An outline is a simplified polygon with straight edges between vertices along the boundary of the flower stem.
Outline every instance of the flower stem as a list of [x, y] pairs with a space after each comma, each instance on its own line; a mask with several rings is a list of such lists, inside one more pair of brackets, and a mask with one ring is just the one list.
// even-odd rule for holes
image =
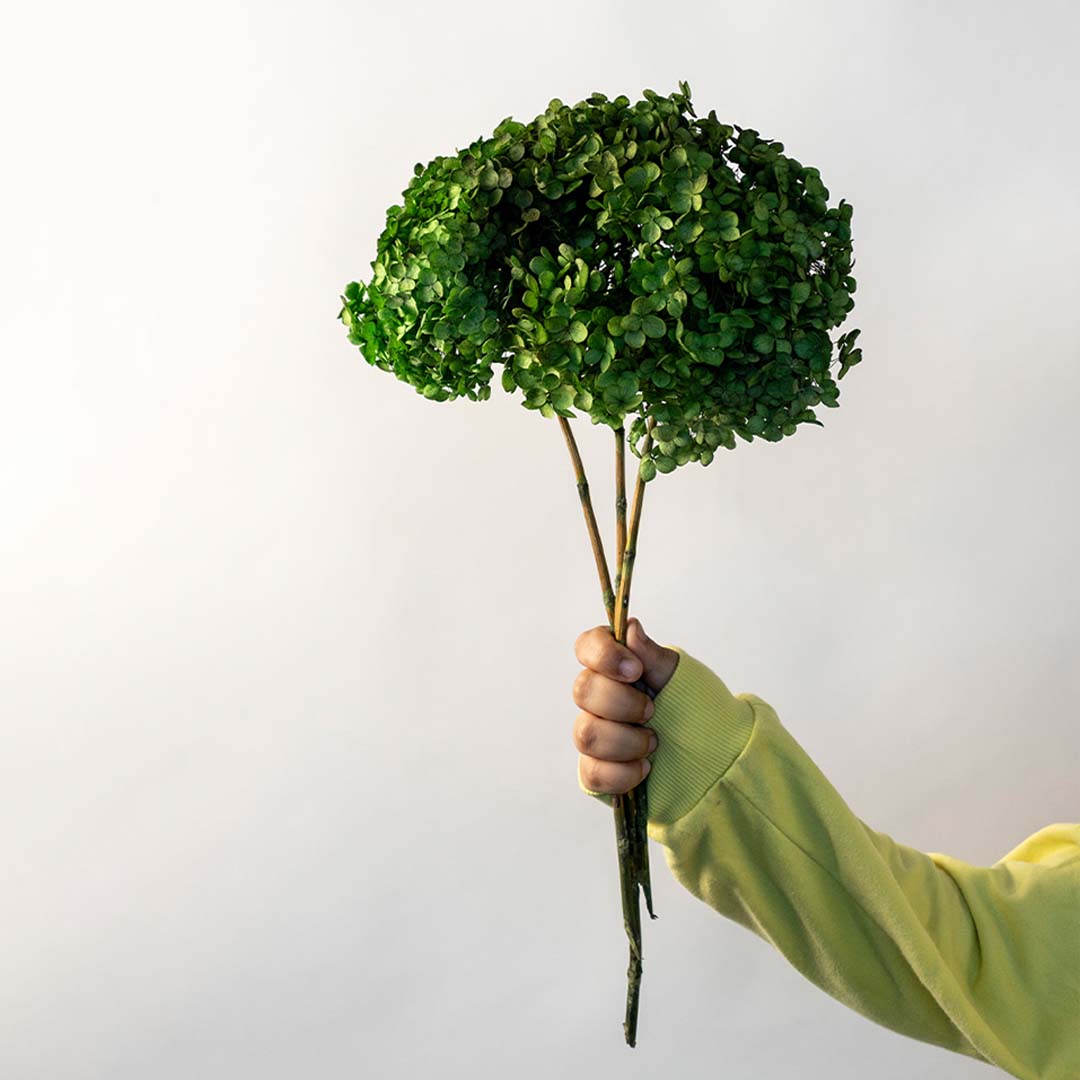
[[[642, 947], [638, 885], [643, 888], [650, 917], [656, 919], [652, 907], [647, 838], [647, 786], [644, 780], [628, 792], [614, 795], [613, 802], [624, 927], [629, 942], [630, 952], [624, 1034], [628, 1046], [635, 1047], [642, 964]], [[624, 431], [616, 431], [617, 538], [620, 551], [620, 566], [617, 597], [613, 592], [602, 543], [593, 510], [583, 464], [569, 424], [561, 415], [559, 419], [572, 460], [579, 494], [595, 558], [609, 624], [617, 641], [625, 644], [630, 585], [641, 514], [644, 484], [638, 474], [629, 538], [627, 540], [625, 522]], [[652, 697], [656, 695], [642, 678], [632, 685]], [[644, 453], [651, 447], [651, 434], [654, 421], [650, 416]]]
[[622, 570], [622, 556], [626, 543], [626, 517], [627, 503], [625, 487], [625, 428], [621, 425], [615, 432], [615, 452], [616, 522], [616, 553], [617, 563], [616, 568], [615, 591], [619, 588]]
[[589, 488], [584, 468], [573, 433], [566, 418], [559, 414], [559, 421], [571, 456], [577, 483], [577, 488], [594, 554], [605, 607], [610, 625], [614, 626], [614, 608], [615, 596], [611, 583], [609, 571], [589, 492]]
[[[631, 514], [629, 533], [620, 554], [621, 562], [620, 581], [615, 604], [615, 626], [614, 635], [617, 642], [625, 643], [630, 591], [635, 560], [645, 484], [639, 470], [636, 481], [633, 506]], [[656, 420], [650, 416], [648, 421], [642, 456], [646, 455], [651, 448], [653, 428]]]
[[[654, 920], [648, 854], [647, 815], [647, 784], [644, 780], [628, 792], [613, 796], [623, 889], [624, 920], [630, 940], [630, 960], [624, 1032], [628, 1045], [635, 1046], [642, 965], [640, 914], [637, 889], [640, 884], [645, 896], [648, 913]], [[629, 603], [645, 486], [639, 470], [637, 477], [628, 535], [621, 551], [621, 567], [615, 604], [614, 635], [617, 642], [625, 644]], [[651, 448], [654, 418], [649, 416], [642, 456]], [[642, 679], [633, 684], [655, 698], [655, 695]], [[625, 863], [621, 857], [624, 847], [627, 853]]]

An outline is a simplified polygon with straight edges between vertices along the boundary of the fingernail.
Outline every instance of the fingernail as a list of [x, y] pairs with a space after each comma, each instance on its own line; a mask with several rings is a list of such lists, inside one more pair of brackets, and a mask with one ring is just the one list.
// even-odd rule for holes
[[644, 718], [647, 720], [652, 717], [655, 711], [655, 702], [650, 698], [647, 701], [644, 711]]
[[647, 759], [643, 759], [643, 763], [642, 778], [648, 775], [648, 774], [651, 769], [651, 762]]
[[655, 733], [651, 733], [649, 738], [648, 751], [650, 754], [657, 748], [658, 742], [657, 737]]
[[626, 677], [636, 676], [638, 669], [638, 662], [629, 658], [625, 658], [619, 662], [619, 668], [620, 674]]

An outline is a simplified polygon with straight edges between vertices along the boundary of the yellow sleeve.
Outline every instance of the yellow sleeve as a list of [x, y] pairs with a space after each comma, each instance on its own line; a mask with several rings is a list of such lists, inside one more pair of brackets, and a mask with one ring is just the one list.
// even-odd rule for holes
[[1047, 824], [989, 867], [969, 864], [941, 853], [923, 853], [871, 828], [855, 815], [763, 699], [753, 694], [733, 695], [715, 672], [675, 645], [679, 655], [676, 671], [655, 699], [656, 711], [650, 723], [660, 738], [648, 779], [649, 836], [661, 845], [672, 874], [694, 896], [774, 946], [806, 978], [855, 1011], [894, 1032], [993, 1064], [1024, 1080], [1077, 1080], [1080, 1076], [1080, 823]]

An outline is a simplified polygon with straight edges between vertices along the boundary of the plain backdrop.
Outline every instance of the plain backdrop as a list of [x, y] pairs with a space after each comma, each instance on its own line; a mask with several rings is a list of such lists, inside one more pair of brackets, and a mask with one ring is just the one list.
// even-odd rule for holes
[[[558, 427], [494, 385], [491, 401], [435, 403], [365, 362], [336, 319], [345, 282], [368, 277], [378, 235], [418, 163], [463, 148], [509, 116], [528, 122], [551, 101], [691, 86], [696, 109], [778, 140], [852, 206], [862, 361], [841, 383], [840, 406], [778, 444], [741, 442], [648, 486], [630, 609], [658, 641], [683, 646], [740, 691], [764, 697], [861, 819], [906, 844], [989, 865], [1039, 827], [1080, 816], [1076, 420], [1079, 399], [1076, 6], [1065, 3], [738, 3], [624, 4], [106, 3], [5, 8], [0, 43], [0, 1071], [10, 1080], [489, 1077], [982, 1078], [986, 1066], [875, 1026], [813, 986], [766, 943], [682, 891], [651, 844], [658, 921], [647, 924], [638, 1048], [622, 1042], [626, 957], [611, 811], [578, 792], [572, 731], [576, 635], [605, 619], [569, 459]], [[611, 435], [585, 418], [575, 424], [605, 536], [613, 536]]]

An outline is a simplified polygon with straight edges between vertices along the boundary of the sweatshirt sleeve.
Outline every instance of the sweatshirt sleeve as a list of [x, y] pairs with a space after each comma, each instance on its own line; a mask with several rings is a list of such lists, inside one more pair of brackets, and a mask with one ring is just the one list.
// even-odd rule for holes
[[660, 738], [648, 779], [649, 836], [662, 846], [672, 874], [694, 896], [771, 944], [811, 982], [858, 1013], [893, 1031], [994, 1065], [1023, 1080], [1076, 1080], [1080, 1075], [1080, 823], [1046, 824], [988, 868], [901, 844], [858, 819], [763, 699], [751, 693], [733, 695], [715, 673], [680, 647], [668, 645], [680, 655], [674, 674], [656, 697], [652, 726]]

